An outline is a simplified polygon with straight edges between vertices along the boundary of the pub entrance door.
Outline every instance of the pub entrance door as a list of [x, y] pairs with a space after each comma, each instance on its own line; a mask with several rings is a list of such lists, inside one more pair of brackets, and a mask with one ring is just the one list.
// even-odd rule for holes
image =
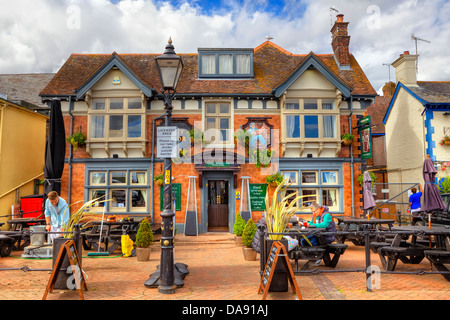
[[208, 231], [221, 231], [228, 232], [229, 200], [229, 182], [225, 180], [208, 180]]

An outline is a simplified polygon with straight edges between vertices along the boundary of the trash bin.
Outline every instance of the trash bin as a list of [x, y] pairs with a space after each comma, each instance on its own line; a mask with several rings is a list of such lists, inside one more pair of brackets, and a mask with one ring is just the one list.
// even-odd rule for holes
[[[32, 246], [40, 246], [44, 245], [46, 233], [40, 233], [36, 234], [32, 233], [30, 237], [30, 241]], [[46, 230], [46, 226], [44, 225], [33, 225], [35, 226], [30, 226], [30, 230], [33, 232], [45, 232]]]

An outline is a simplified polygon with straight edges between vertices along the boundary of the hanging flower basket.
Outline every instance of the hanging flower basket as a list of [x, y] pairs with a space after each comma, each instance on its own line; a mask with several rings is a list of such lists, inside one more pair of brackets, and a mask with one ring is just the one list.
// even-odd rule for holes
[[446, 136], [441, 140], [440, 145], [450, 146], [450, 137], [448, 136]]
[[353, 143], [354, 137], [353, 135], [349, 134], [344, 134], [341, 136], [342, 142], [343, 144], [347, 146], [351, 145]]
[[75, 151], [79, 148], [77, 147], [82, 147], [86, 146], [86, 136], [80, 131], [75, 132], [73, 135], [66, 138], [66, 141], [70, 143], [73, 147]]

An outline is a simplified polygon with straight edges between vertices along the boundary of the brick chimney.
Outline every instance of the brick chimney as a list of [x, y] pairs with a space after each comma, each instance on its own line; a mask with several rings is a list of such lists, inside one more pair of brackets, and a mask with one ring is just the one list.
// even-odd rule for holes
[[335, 59], [341, 69], [350, 69], [350, 58], [349, 49], [350, 37], [348, 34], [348, 22], [343, 21], [344, 14], [338, 14], [337, 19], [334, 25], [331, 30], [332, 36], [332, 46], [334, 53]]
[[409, 51], [405, 51], [397, 60], [392, 63], [392, 65], [395, 69], [396, 73], [396, 78], [397, 82], [401, 82], [405, 85], [410, 86], [417, 86], [417, 71], [416, 66], [418, 55], [410, 55]]

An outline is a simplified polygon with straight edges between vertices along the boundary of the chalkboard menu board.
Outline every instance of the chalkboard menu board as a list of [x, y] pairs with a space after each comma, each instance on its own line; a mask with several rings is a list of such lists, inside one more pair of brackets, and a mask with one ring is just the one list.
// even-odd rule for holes
[[265, 300], [267, 296], [269, 290], [270, 284], [272, 280], [277, 262], [279, 257], [281, 257], [288, 274], [288, 278], [292, 288], [293, 293], [297, 293], [299, 300], [303, 300], [301, 294], [296, 282], [295, 278], [289, 259], [288, 254], [284, 246], [278, 241], [274, 241], [268, 255], [267, 262], [260, 283], [258, 290], [258, 294], [263, 292], [263, 300]]
[[267, 184], [249, 184], [250, 201], [251, 207], [251, 211], [264, 211], [266, 210], [265, 199], [267, 191]]

